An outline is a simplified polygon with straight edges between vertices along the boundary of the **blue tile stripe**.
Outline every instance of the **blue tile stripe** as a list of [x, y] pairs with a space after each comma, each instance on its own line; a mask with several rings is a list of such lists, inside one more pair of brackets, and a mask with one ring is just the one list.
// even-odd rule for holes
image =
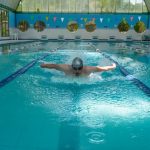
[[0, 88], [4, 87], [4, 86], [19, 76], [23, 74], [36, 64], [39, 60], [42, 60], [48, 56], [50, 54], [43, 54], [45, 55], [41, 56], [38, 58], [32, 61], [26, 65], [15, 72], [7, 77], [0, 81]]

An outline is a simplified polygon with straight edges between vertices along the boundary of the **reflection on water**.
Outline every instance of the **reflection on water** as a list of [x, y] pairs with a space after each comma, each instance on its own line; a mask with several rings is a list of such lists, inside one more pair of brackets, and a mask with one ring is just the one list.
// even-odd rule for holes
[[98, 73], [93, 73], [88, 76], [86, 77], [79, 77], [77, 78], [69, 76], [67, 77], [64, 75], [58, 75], [58, 74], [51, 77], [51, 81], [52, 83], [63, 84], [75, 84], [79, 85], [86, 84], [84, 85], [89, 84], [87, 85], [96, 84], [98, 82], [102, 82], [103, 79], [102, 78], [100, 74]]
[[105, 134], [100, 132], [90, 132], [86, 134], [89, 141], [89, 143], [96, 144], [101, 144], [105, 142], [105, 138], [104, 140], [105, 136]]
[[136, 99], [136, 101], [132, 101], [123, 102], [125, 101], [119, 102], [113, 102], [101, 101], [100, 97], [99, 100], [95, 102], [91, 100], [82, 100], [78, 105], [79, 108], [80, 106], [80, 111], [76, 110], [78, 111], [76, 112], [81, 119], [84, 123], [85, 124], [92, 127], [93, 126], [97, 126], [101, 127], [101, 123], [100, 125], [99, 122], [104, 123], [108, 121], [111, 122], [120, 122], [124, 121], [131, 122], [137, 121], [143, 118], [149, 118], [150, 114], [150, 102]]
[[0, 47], [1, 51], [1, 54], [9, 54], [11, 50], [10, 49], [10, 45], [3, 45]]
[[[106, 122], [120, 123], [123, 121], [132, 122], [140, 120], [145, 118], [149, 118], [150, 114], [150, 104], [146, 95], [142, 95], [141, 91], [138, 91], [134, 85], [126, 84], [126, 83], [131, 81], [127, 81], [122, 77], [109, 76], [108, 79], [106, 77], [101, 80], [97, 79], [97, 74], [95, 80], [90, 80], [87, 78], [72, 78], [64, 76], [57, 74], [57, 76], [53, 75], [47, 80], [47, 77], [40, 78], [36, 78], [36, 80], [34, 76], [30, 76], [30, 81], [32, 81], [32, 87], [29, 88], [32, 97], [31, 104], [35, 106], [43, 107], [44, 108], [51, 113], [55, 114], [59, 118], [57, 118], [60, 122], [65, 121], [71, 121], [75, 117], [79, 118], [80, 122], [76, 123], [82, 126], [93, 127], [98, 127], [100, 128], [105, 126]], [[40, 80], [43, 80], [41, 84]], [[120, 84], [117, 83], [120, 82]], [[134, 92], [137, 91], [137, 93]]]

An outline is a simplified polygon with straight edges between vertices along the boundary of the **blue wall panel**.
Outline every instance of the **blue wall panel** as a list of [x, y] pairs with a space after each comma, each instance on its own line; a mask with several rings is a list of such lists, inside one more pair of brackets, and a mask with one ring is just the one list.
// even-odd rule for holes
[[140, 20], [143, 21], [148, 27], [148, 21], [149, 18], [147, 14], [55, 14], [37, 13], [19, 13], [21, 14], [16, 14], [16, 23], [17, 25], [20, 21], [25, 20], [29, 23], [32, 29], [35, 23], [35, 22], [39, 20], [45, 22], [47, 28], [66, 28], [67, 25], [69, 21], [77, 21], [79, 25], [80, 28], [84, 28], [85, 23], [94, 19], [97, 26], [97, 28], [117, 28], [118, 23], [124, 18], [126, 18], [126, 19], [131, 26], [131, 28], [133, 28], [136, 22]]
[[9, 26], [10, 28], [14, 28], [15, 26], [15, 13], [14, 13], [10, 11], [9, 12]]

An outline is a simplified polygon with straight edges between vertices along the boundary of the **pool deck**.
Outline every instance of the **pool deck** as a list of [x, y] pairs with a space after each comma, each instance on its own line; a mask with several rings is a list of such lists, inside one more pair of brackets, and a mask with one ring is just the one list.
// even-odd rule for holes
[[[55, 39], [49, 39], [45, 41], [77, 41], [75, 42], [79, 41], [92, 42], [138, 42], [135, 40], [126, 40], [112, 39], [114, 40], [110, 39], [109, 40], [107, 39], [103, 39], [99, 40], [91, 39], [90, 40], [84, 39], [78, 39], [80, 40], [72, 39], [61, 39], [63, 40]], [[23, 40], [24, 39], [17, 40], [13, 40], [9, 39], [1, 40], [0, 38], [0, 45], [11, 44], [23, 43], [28, 42], [35, 42], [39, 41], [42, 42], [46, 40], [33, 39], [29, 39]], [[146, 42], [146, 43], [150, 41], [137, 41], [140, 42]]]
[[[0, 45], [3, 45], [3, 44], [13, 44], [13, 43], [31, 42], [36, 40], [0, 40]], [[36, 41], [37, 41], [37, 40]]]

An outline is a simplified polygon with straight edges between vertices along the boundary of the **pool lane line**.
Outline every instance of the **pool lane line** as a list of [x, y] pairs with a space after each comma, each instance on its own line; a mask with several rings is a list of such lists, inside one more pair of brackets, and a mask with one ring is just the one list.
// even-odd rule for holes
[[105, 54], [102, 55], [104, 56], [115, 63], [116, 63], [119, 68], [120, 71], [123, 75], [124, 76], [129, 80], [133, 82], [134, 84], [135, 85], [141, 90], [148, 96], [150, 97], [150, 87], [149, 87], [146, 85], [141, 81], [128, 72], [126, 69], [117, 62], [114, 60], [109, 56]]
[[23, 74], [36, 64], [39, 60], [42, 60], [48, 56], [50, 54], [43, 54], [45, 55], [41, 56], [38, 58], [32, 61], [26, 65], [15, 72], [7, 77], [0, 81], [0, 88], [1, 88], [13, 80], [19, 76]]
[[[51, 54], [43, 54], [45, 55], [41, 56], [34, 60], [29, 63], [23, 67], [18, 70], [7, 77], [1, 80], [0, 83], [0, 88], [1, 88], [13, 80], [19, 76], [23, 74], [36, 64], [39, 60], [42, 60]], [[64, 44], [65, 43], [62, 44], [58, 47], [52, 50], [50, 50], [50, 52], [54, 52], [58, 50], [58, 48], [62, 47]]]
[[123, 75], [124, 76], [129, 80], [133, 82], [134, 84], [135, 85], [149, 97], [150, 97], [150, 87], [149, 87], [146, 85], [141, 81], [135, 77], [122, 66], [116, 61], [109, 56], [104, 53], [103, 53], [92, 44], [91, 46], [95, 48], [97, 52], [101, 53], [104, 57], [115, 63], [119, 68], [120, 71]]

